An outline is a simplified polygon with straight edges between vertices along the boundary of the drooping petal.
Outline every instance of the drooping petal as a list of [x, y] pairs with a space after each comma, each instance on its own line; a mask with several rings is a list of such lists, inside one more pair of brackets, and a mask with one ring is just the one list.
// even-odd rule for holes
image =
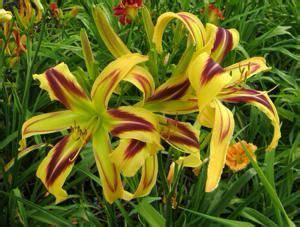
[[87, 121], [90, 117], [88, 115], [86, 116], [77, 114], [69, 110], [65, 110], [67, 111], [61, 111], [43, 114], [36, 116], [33, 117], [28, 120], [23, 124], [22, 131], [22, 138], [24, 139], [34, 135], [51, 133], [61, 131], [77, 125], [79, 125], [83, 122]]
[[190, 124], [188, 123], [182, 122], [161, 116], [157, 116], [159, 123], [159, 131], [162, 138], [168, 143], [175, 148], [187, 153], [198, 153], [200, 148], [199, 141], [199, 131]]
[[152, 112], [158, 112], [166, 114], [174, 115], [185, 114], [196, 112], [198, 111], [198, 107], [197, 98], [193, 97], [188, 98], [179, 100], [161, 101], [156, 101], [146, 102], [144, 106], [144, 108]]
[[119, 37], [114, 31], [109, 22], [104, 12], [101, 8], [102, 7], [96, 7], [94, 8], [93, 13], [93, 17], [99, 33], [103, 41], [108, 49], [115, 58], [117, 58], [131, 53], [130, 51]]
[[206, 192], [210, 192], [214, 190], [218, 185], [224, 166], [226, 158], [226, 155], [230, 141], [232, 137], [234, 128], [234, 122], [233, 115], [230, 110], [223, 105], [220, 101], [217, 100], [213, 103], [215, 111], [214, 120], [214, 125], [212, 131], [212, 136], [210, 146], [210, 150], [209, 163], [207, 173], [207, 178], [205, 190]]
[[116, 200], [122, 197], [123, 193], [123, 187], [119, 171], [115, 164], [112, 163], [109, 155], [111, 154], [112, 150], [108, 133], [103, 128], [99, 128], [94, 132], [93, 137], [93, 147], [94, 155], [99, 174], [104, 196], [106, 200], [110, 203], [112, 203]]
[[207, 32], [206, 37], [207, 43], [213, 43], [213, 45], [211, 51], [211, 56], [213, 60], [219, 63], [221, 63], [227, 54], [238, 45], [239, 41], [239, 34], [237, 30], [233, 29], [225, 29], [208, 23], [206, 26], [206, 30]]
[[129, 72], [133, 67], [140, 63], [147, 61], [148, 59], [147, 57], [139, 54], [130, 54], [121, 57], [110, 63], [100, 74], [94, 83], [92, 89], [91, 93], [92, 101], [96, 108], [98, 112], [102, 112], [106, 109], [111, 95], [116, 88], [119, 83]]
[[112, 162], [116, 164], [117, 168], [121, 171], [124, 176], [130, 177], [136, 174], [136, 173], [140, 168], [140, 167], [144, 165], [145, 161], [149, 156], [154, 154], [157, 150], [157, 145], [153, 144], [146, 143], [138, 140], [132, 139], [130, 140], [126, 139], [122, 139], [121, 138], [120, 143], [116, 149], [111, 153], [110, 157]]
[[148, 195], [151, 191], [156, 182], [158, 170], [158, 166], [157, 155], [151, 155], [151, 156], [147, 158], [143, 167], [142, 168], [142, 174], [140, 182], [136, 191], [134, 195], [136, 196], [134, 197], [139, 197]]
[[75, 159], [83, 146], [84, 146], [88, 137], [83, 138], [79, 137], [77, 133], [73, 133], [67, 136], [66, 136], [53, 147], [48, 154], [43, 160], [39, 166], [36, 174], [41, 180], [49, 192], [56, 197], [56, 204], [66, 199], [68, 195], [66, 191], [62, 187], [66, 179], [70, 173], [74, 164]]
[[123, 195], [123, 199], [127, 200], [127, 201], [137, 197], [140, 197], [148, 195], [150, 193], [156, 182], [158, 170], [158, 166], [157, 155], [150, 155], [146, 160], [142, 168], [142, 173], [140, 181], [137, 189], [134, 194], [125, 191]]
[[265, 113], [267, 117], [271, 120], [274, 130], [273, 137], [271, 143], [267, 146], [267, 151], [270, 151], [276, 148], [279, 140], [281, 136], [280, 129], [280, 122], [276, 108], [266, 92], [259, 91], [251, 89], [245, 88], [229, 88], [224, 90], [223, 90], [222, 94], [220, 94], [219, 98], [227, 102], [237, 102], [248, 103], [255, 106], [264, 113]]
[[162, 53], [162, 39], [164, 31], [169, 22], [173, 19], [177, 19], [181, 21], [185, 26], [189, 32], [190, 35], [193, 42], [196, 46], [196, 49], [200, 49], [204, 46], [206, 34], [205, 29], [203, 25], [199, 19], [194, 15], [186, 12], [182, 12], [176, 13], [168, 12], [163, 14], [158, 18], [157, 23], [154, 30], [153, 39], [152, 39], [156, 46], [156, 50], [160, 53]]
[[155, 87], [154, 81], [152, 75], [144, 68], [139, 66], [135, 66], [127, 75], [124, 79], [124, 80], [129, 82], [131, 83], [139, 89], [143, 94], [143, 101], [149, 98], [153, 94]]
[[67, 65], [63, 63], [58, 64], [58, 65], [47, 70], [41, 74], [36, 74], [32, 77], [40, 81], [40, 87], [48, 92], [49, 95], [52, 100], [57, 100], [60, 102], [68, 109], [84, 112], [89, 112], [93, 111], [91, 103], [84, 91], [78, 83], [75, 77], [69, 70]]
[[233, 85], [241, 83], [252, 76], [261, 72], [266, 71], [270, 69], [271, 68], [267, 67], [265, 58], [261, 57], [253, 57], [227, 67], [223, 69], [229, 72], [232, 77], [230, 84]]
[[157, 120], [151, 112], [139, 107], [133, 107], [126, 106], [114, 109], [107, 110], [107, 115], [105, 119], [104, 118], [104, 123], [112, 135], [120, 138], [129, 139], [134, 139], [139, 140], [143, 142], [152, 143], [159, 145], [160, 143], [160, 138], [157, 132]]
[[196, 58], [190, 65], [187, 72], [189, 77], [191, 86], [193, 87], [196, 93], [198, 100], [199, 112], [212, 101], [222, 89], [224, 87], [228, 84], [231, 79], [229, 72], [225, 72], [223, 68], [217, 63], [213, 61], [207, 53], [203, 53]]

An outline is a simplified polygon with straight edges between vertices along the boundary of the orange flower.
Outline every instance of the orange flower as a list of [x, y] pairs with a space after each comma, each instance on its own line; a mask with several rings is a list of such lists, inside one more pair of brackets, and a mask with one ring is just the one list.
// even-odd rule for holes
[[113, 7], [114, 15], [119, 17], [119, 20], [121, 24], [125, 25], [131, 23], [132, 20], [134, 20], [137, 14], [138, 10], [142, 5], [142, 0], [122, 0], [117, 6]]
[[256, 151], [257, 147], [251, 143], [248, 143], [243, 140], [239, 142], [231, 145], [230, 146], [227, 153], [226, 158], [226, 164], [231, 170], [235, 171], [239, 171], [245, 168], [249, 163], [249, 159], [246, 154], [246, 153], [243, 148], [244, 146], [250, 154], [253, 159], [256, 160], [256, 157], [254, 153]]
[[[208, 5], [207, 12], [208, 18], [208, 22], [214, 24], [218, 24], [219, 20], [223, 20], [225, 19], [223, 15], [223, 11], [225, 10], [221, 10], [212, 3], [209, 3]], [[205, 11], [205, 10], [203, 7], [200, 11], [200, 13], [204, 13]]]

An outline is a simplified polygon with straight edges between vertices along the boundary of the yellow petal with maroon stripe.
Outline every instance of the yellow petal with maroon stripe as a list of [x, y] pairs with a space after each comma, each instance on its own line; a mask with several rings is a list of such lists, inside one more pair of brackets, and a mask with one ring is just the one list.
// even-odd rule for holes
[[140, 181], [138, 187], [135, 192], [133, 194], [125, 190], [122, 198], [128, 201], [134, 198], [139, 197], [145, 196], [149, 194], [154, 186], [156, 182], [158, 170], [158, 166], [157, 155], [150, 155], [146, 160], [142, 168], [142, 172]]
[[130, 54], [121, 57], [115, 60], [108, 65], [100, 74], [94, 83], [92, 89], [91, 93], [92, 101], [96, 108], [98, 112], [102, 112], [106, 109], [111, 95], [116, 88], [120, 81], [124, 79], [124, 78], [130, 71], [133, 67], [140, 63], [147, 61], [148, 57], [138, 54]]
[[206, 39], [207, 43], [213, 43], [212, 49], [210, 51], [212, 59], [217, 62], [221, 63], [227, 54], [238, 45], [239, 41], [239, 34], [237, 30], [235, 29], [225, 29], [208, 23], [206, 26], [206, 32], [207, 30]]
[[191, 125], [192, 124], [182, 122], [161, 116], [157, 116], [157, 118], [159, 122], [159, 131], [162, 138], [168, 143], [175, 148], [187, 153], [198, 153], [200, 148], [199, 141], [199, 130], [198, 130]]
[[265, 58], [261, 57], [253, 57], [227, 67], [223, 70], [230, 72], [231, 77], [232, 75], [232, 79], [230, 82], [231, 86], [232, 85], [238, 84], [243, 82], [247, 79], [254, 75], [265, 71], [270, 70], [270, 67], [267, 67]]
[[169, 79], [159, 87], [157, 88], [152, 96], [148, 98], [147, 102], [159, 101], [163, 101], [176, 100], [183, 99], [187, 96], [191, 94], [191, 89], [189, 80], [187, 76], [186, 75], [182, 75], [180, 76], [172, 77]]
[[190, 13], [184, 12], [175, 13], [169, 12], [167, 12], [163, 14], [158, 18], [157, 23], [154, 29], [153, 37], [153, 41], [156, 46], [156, 50], [160, 53], [162, 53], [162, 40], [163, 34], [169, 22], [173, 19], [177, 19], [181, 21], [185, 26], [189, 32], [191, 38], [197, 50], [202, 48], [205, 44], [205, 40], [206, 34], [205, 29], [201, 21], [194, 15]]
[[226, 155], [230, 141], [232, 137], [234, 128], [234, 122], [233, 115], [230, 110], [223, 105], [220, 101], [216, 100], [213, 102], [215, 111], [214, 118], [214, 125], [212, 131], [212, 136], [210, 144], [210, 150], [209, 163], [207, 171], [207, 178], [205, 190], [206, 192], [210, 192], [214, 190], [218, 186], [224, 166], [226, 158]]
[[22, 138], [24, 139], [34, 135], [45, 134], [61, 131], [77, 125], [77, 126], [84, 122], [88, 121], [91, 118], [87, 115], [80, 115], [69, 110], [65, 110], [67, 111], [61, 111], [43, 114], [36, 116], [33, 117], [28, 120], [23, 124], [22, 131]]
[[178, 100], [162, 101], [154, 101], [146, 102], [144, 106], [144, 108], [152, 112], [158, 112], [166, 114], [174, 115], [185, 114], [196, 112], [198, 111], [198, 107], [197, 98], [193, 97], [182, 99]]
[[143, 94], [143, 102], [151, 96], [152, 96], [153, 93], [155, 89], [155, 86], [153, 78], [151, 74], [144, 68], [139, 66], [135, 66], [128, 74], [124, 79], [124, 80], [129, 82], [131, 83], [139, 89]]
[[40, 81], [40, 87], [48, 92], [49, 95], [52, 100], [57, 100], [60, 102], [68, 109], [84, 112], [92, 112], [93, 110], [91, 103], [84, 91], [78, 83], [75, 77], [69, 70], [67, 64], [61, 63], [54, 67], [47, 70], [41, 74], [36, 74], [32, 77]]
[[203, 53], [197, 57], [190, 65], [187, 72], [189, 77], [191, 86], [193, 87], [196, 93], [198, 100], [199, 111], [201, 112], [203, 108], [209, 104], [217, 95], [222, 89], [224, 87], [231, 81], [231, 77], [229, 73], [225, 71], [220, 65], [211, 59], [207, 53]]
[[279, 140], [281, 136], [280, 127], [280, 122], [276, 108], [272, 101], [269, 97], [267, 93], [265, 92], [255, 90], [246, 88], [229, 88], [225, 90], [224, 90], [220, 98], [221, 99], [227, 102], [237, 102], [248, 103], [254, 106], [255, 106], [264, 113], [265, 113], [267, 117], [271, 120], [274, 130], [273, 137], [271, 142], [267, 148], [267, 151], [270, 151], [276, 148]]
[[143, 142], [152, 143], [159, 145], [160, 143], [160, 137], [157, 131], [157, 120], [151, 112], [139, 107], [133, 107], [125, 106], [114, 109], [107, 110], [107, 115], [103, 120], [105, 125], [113, 136], [126, 139], [134, 139], [139, 140]]
[[125, 176], [130, 177], [135, 175], [142, 165], [144, 165], [145, 161], [149, 156], [154, 154], [157, 150], [157, 145], [143, 142], [138, 140], [132, 139], [131, 140], [125, 139], [121, 139], [120, 143], [116, 149], [111, 153], [110, 157], [112, 162], [115, 163], [118, 168], [122, 173]]
[[112, 203], [116, 200], [122, 197], [123, 193], [123, 187], [119, 171], [115, 164], [112, 163], [109, 155], [111, 154], [112, 150], [108, 133], [102, 128], [98, 128], [93, 135], [93, 147], [94, 155], [99, 174], [104, 196], [106, 200], [110, 203]]
[[156, 182], [158, 170], [158, 166], [157, 155], [152, 155], [146, 159], [145, 163], [142, 168], [142, 174], [140, 182], [136, 191], [134, 194], [134, 197], [139, 197], [148, 195], [150, 193]]
[[81, 139], [76, 133], [66, 136], [53, 147], [48, 154], [43, 160], [39, 166], [36, 174], [38, 178], [40, 178], [43, 183], [49, 192], [56, 197], [56, 204], [66, 199], [68, 195], [66, 191], [62, 187], [66, 179], [70, 173], [74, 164], [75, 159], [83, 146], [86, 142], [87, 138]]
[[98, 6], [93, 9], [93, 17], [98, 31], [101, 37], [107, 48], [115, 58], [117, 58], [131, 53], [130, 51], [123, 42], [120, 38], [114, 31], [108, 20], [107, 15], [106, 17], [104, 10], [100, 7]]

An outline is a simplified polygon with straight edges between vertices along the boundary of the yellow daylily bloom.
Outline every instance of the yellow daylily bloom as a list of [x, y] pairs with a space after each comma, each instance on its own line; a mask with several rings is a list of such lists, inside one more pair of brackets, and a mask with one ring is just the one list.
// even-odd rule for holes
[[[143, 93], [143, 100], [135, 105], [154, 112], [159, 112], [173, 114], [191, 113], [198, 110], [197, 103], [197, 99], [191, 95], [191, 89], [188, 78], [185, 74], [185, 77], [180, 74], [172, 78], [155, 90], [155, 85], [152, 76], [145, 67], [135, 66], [124, 79], [131, 83]], [[201, 163], [199, 152], [199, 143], [198, 139], [199, 135], [196, 133], [194, 137], [189, 140], [183, 134], [188, 132], [192, 134], [196, 132], [191, 125], [186, 125], [176, 120], [176, 126], [170, 125], [171, 119], [156, 116], [159, 122], [160, 137], [177, 149], [191, 154], [198, 153], [198, 155], [192, 155], [198, 158], [197, 163]], [[134, 175], [144, 161], [153, 150], [157, 150], [157, 148], [130, 140], [122, 141], [118, 148], [113, 152], [112, 159], [120, 167], [123, 175]], [[114, 57], [118, 57], [123, 55], [129, 51], [126, 46], [114, 31], [110, 25], [103, 11], [99, 6], [94, 9], [94, 20], [97, 25], [98, 31], [102, 39]], [[202, 40], [205, 35], [204, 25], [193, 15], [189, 13], [183, 12], [182, 13], [174, 14], [164, 17], [163, 21], [172, 19], [172, 15], [176, 18], [180, 19], [185, 25], [190, 33], [195, 35], [196, 40]], [[196, 162], [188, 156], [180, 159], [181, 164], [188, 166], [194, 166]], [[132, 150], [132, 146], [136, 157], [134, 156], [129, 160], [126, 155], [126, 150]], [[175, 142], [163, 135], [167, 132], [178, 140]], [[178, 130], [180, 136], [175, 133], [177, 129], [182, 126], [187, 128], [185, 132]], [[156, 27], [160, 27], [161, 22], [158, 22]], [[194, 147], [189, 144], [193, 143]], [[166, 127], [166, 122], [169, 122]]]
[[275, 107], [271, 100], [268, 96], [266, 92], [257, 91], [249, 88], [242, 87], [242, 83], [248, 78], [258, 73], [265, 71], [269, 69], [266, 65], [264, 58], [256, 57], [248, 59], [227, 67], [223, 68], [206, 53], [203, 53], [195, 58], [193, 62], [189, 65], [188, 74], [191, 84], [195, 91], [198, 101], [199, 114], [198, 119], [201, 125], [212, 128], [212, 136], [210, 146], [210, 159], [208, 169], [206, 187], [208, 193], [216, 188], [220, 179], [225, 162], [229, 144], [233, 133], [234, 125], [234, 120], [231, 111], [222, 104], [222, 102], [243, 102], [251, 104], [255, 106], [265, 113], [267, 117], [271, 120], [274, 127], [273, 139], [267, 148], [267, 151], [275, 149], [280, 137], [280, 124], [278, 115]]
[[[132, 68], [141, 63], [147, 61], [147, 57], [137, 54], [130, 54], [117, 59], [105, 68], [96, 80], [93, 86], [91, 94], [91, 98], [87, 96], [65, 64], [63, 63], [47, 70], [43, 73], [38, 75], [34, 75], [34, 78], [40, 81], [42, 88], [47, 91], [52, 99], [61, 102], [67, 109], [67, 110], [35, 116], [24, 123], [22, 131], [22, 138], [25, 139], [33, 135], [50, 133], [68, 129], [72, 132], [63, 138], [48, 154], [46, 158], [41, 162], [36, 175], [41, 179], [48, 191], [56, 197], [56, 203], [61, 202], [67, 198], [67, 193], [62, 187], [74, 164], [75, 160], [83, 146], [92, 138], [93, 143], [95, 160], [98, 168], [105, 198], [110, 203], [119, 198], [123, 198], [125, 193], [120, 179], [120, 169], [111, 161], [110, 156], [112, 150], [108, 134], [124, 139], [132, 139], [146, 143], [155, 144], [159, 145], [160, 139], [157, 130], [157, 124], [155, 119], [151, 112], [135, 107], [121, 107], [107, 110], [107, 104], [112, 92], [117, 85], [129, 72]], [[154, 166], [149, 164], [147, 169]], [[137, 195], [144, 194], [140, 191]]]

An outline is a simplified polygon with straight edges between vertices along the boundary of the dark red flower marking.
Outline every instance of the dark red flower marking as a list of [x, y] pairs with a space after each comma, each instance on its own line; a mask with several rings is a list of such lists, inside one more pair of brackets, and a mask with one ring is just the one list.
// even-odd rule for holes
[[180, 98], [185, 94], [188, 89], [190, 85], [190, 83], [188, 79], [181, 82], [181, 83], [174, 86], [167, 87], [163, 89], [161, 89], [154, 93], [148, 100], [148, 101], [163, 100], [165, 101], [170, 100], [175, 100]]
[[87, 97], [83, 90], [80, 88], [73, 82], [65, 78], [63, 74], [62, 74], [54, 68], [51, 68], [46, 71], [46, 78], [48, 82], [48, 83], [57, 99], [68, 108], [70, 108], [70, 103], [68, 103], [68, 97], [66, 97], [66, 91], [73, 93], [74, 96], [85, 98], [87, 99]]
[[114, 15], [119, 17], [119, 20], [121, 24], [125, 25], [131, 23], [132, 19], [134, 19], [136, 12], [142, 5], [142, 0], [122, 0], [117, 6], [113, 7]]
[[146, 146], [146, 143], [143, 142], [138, 140], [132, 139], [129, 144], [125, 151], [124, 155], [124, 159], [129, 159], [136, 155], [139, 152]]
[[221, 45], [222, 45], [222, 52], [221, 59], [219, 59], [219, 62], [222, 62], [225, 56], [229, 53], [233, 46], [233, 38], [231, 33], [226, 29], [218, 27], [217, 34], [216, 32], [216, 37], [212, 51], [212, 52], [216, 51], [217, 48]]
[[201, 85], [205, 85], [206, 84], [215, 76], [223, 72], [224, 72], [224, 70], [219, 64], [215, 62], [210, 58], [209, 58], [202, 73], [202, 75], [200, 81]]
[[[251, 89], [244, 88], [240, 89], [235, 89], [235, 92], [233, 92], [234, 96], [232, 97], [227, 97], [223, 100], [230, 102], [241, 102], [246, 103], [253, 102], [257, 102], [263, 105], [269, 109], [273, 114], [274, 112], [273, 107], [266, 97], [259, 91], [258, 91]], [[240, 93], [241, 92], [243, 93]]]
[[74, 158], [77, 153], [78, 153], [78, 148], [73, 151], [68, 155], [62, 159], [61, 158], [64, 149], [69, 140], [70, 136], [65, 136], [54, 148], [53, 154], [49, 163], [47, 167], [46, 179], [46, 183], [48, 186], [54, 183], [54, 182], [61, 173], [73, 162], [74, 162]]

